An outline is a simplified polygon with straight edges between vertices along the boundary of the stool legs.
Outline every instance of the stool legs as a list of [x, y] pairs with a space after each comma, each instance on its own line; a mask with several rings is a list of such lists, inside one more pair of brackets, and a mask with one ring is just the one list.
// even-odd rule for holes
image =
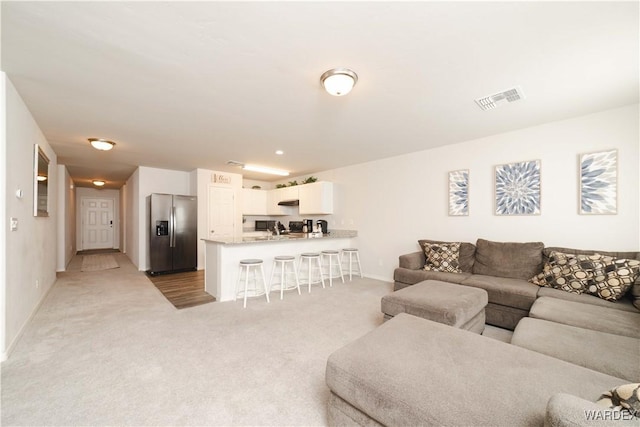
[[[235, 292], [234, 301], [237, 299], [238, 290], [241, 286], [243, 269], [245, 274], [244, 279], [244, 283], [243, 308], [246, 308], [248, 293], [249, 276], [251, 273], [251, 267], [253, 267], [253, 271], [254, 291], [258, 292], [257, 291], [258, 283], [258, 272], [256, 268], [259, 265], [242, 265], [241, 263], [239, 270], [238, 279]], [[260, 274], [265, 295], [267, 302], [270, 302], [268, 292], [264, 271], [263, 265], [260, 263]]]
[[357, 250], [344, 250], [341, 252], [340, 263], [343, 264], [344, 262], [344, 257], [346, 253], [349, 257], [349, 280], [352, 281], [353, 269], [353, 257], [355, 254], [355, 261], [359, 270], [357, 271], [361, 278], [363, 277], [362, 270], [360, 262], [359, 253]]
[[[295, 281], [295, 287], [297, 290], [299, 295], [301, 294], [299, 282], [298, 275], [295, 265], [295, 261], [293, 258], [290, 260], [274, 260], [274, 264], [272, 270], [272, 272], [269, 284], [269, 290], [270, 292], [273, 285], [276, 270], [278, 267], [278, 262], [280, 265], [280, 299], [283, 299], [284, 292], [286, 284], [286, 280], [287, 274], [291, 274], [293, 273]], [[290, 264], [292, 272], [286, 272], [286, 264]], [[294, 288], [292, 287], [288, 287], [287, 290]]]

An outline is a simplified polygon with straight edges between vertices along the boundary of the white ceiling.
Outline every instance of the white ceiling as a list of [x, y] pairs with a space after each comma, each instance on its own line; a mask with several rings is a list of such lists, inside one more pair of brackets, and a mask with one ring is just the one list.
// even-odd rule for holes
[[[295, 176], [459, 142], [639, 102], [639, 2], [165, 2], [2, 2], [2, 7], [2, 67], [18, 90], [58, 156], [59, 163], [66, 164], [77, 185], [86, 185], [94, 178], [107, 179], [111, 188], [119, 188], [138, 165], [189, 171], [198, 168], [241, 172], [225, 164], [229, 159], [287, 169]], [[343, 65], [357, 71], [360, 80], [349, 96], [333, 97], [323, 91], [318, 79], [325, 70]], [[527, 99], [483, 113], [473, 100], [518, 85], [523, 89]], [[87, 143], [89, 136], [115, 140], [118, 146], [110, 152], [96, 152]], [[253, 173], [245, 177], [270, 181], [274, 177]], [[285, 150], [285, 156], [275, 156], [275, 149]]]

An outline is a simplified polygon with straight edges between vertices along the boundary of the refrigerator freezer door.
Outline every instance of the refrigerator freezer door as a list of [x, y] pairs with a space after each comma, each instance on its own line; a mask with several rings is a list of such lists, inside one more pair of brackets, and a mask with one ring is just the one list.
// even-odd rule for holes
[[173, 270], [194, 269], [197, 267], [197, 198], [194, 196], [174, 196], [173, 203], [173, 209], [175, 213], [174, 222], [174, 229]]
[[154, 273], [172, 270], [172, 250], [170, 247], [170, 242], [173, 231], [173, 222], [171, 217], [172, 205], [172, 196], [163, 194], [151, 194], [150, 199], [150, 203], [149, 256], [149, 272]]

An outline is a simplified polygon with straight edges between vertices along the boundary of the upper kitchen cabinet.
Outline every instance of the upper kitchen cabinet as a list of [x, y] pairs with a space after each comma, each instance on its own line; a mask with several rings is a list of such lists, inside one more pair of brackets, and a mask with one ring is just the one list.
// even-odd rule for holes
[[268, 192], [264, 190], [250, 189], [242, 188], [242, 203], [243, 208], [242, 213], [244, 215], [268, 215], [267, 206], [267, 194]]
[[299, 214], [303, 215], [318, 214], [333, 214], [333, 183], [321, 181], [319, 182], [311, 183], [298, 186], [299, 206]]
[[290, 206], [282, 206], [278, 204], [281, 202], [297, 200], [299, 198], [297, 185], [292, 187], [287, 187], [270, 190], [268, 191], [267, 200], [267, 215], [292, 215], [295, 213], [293, 208]]

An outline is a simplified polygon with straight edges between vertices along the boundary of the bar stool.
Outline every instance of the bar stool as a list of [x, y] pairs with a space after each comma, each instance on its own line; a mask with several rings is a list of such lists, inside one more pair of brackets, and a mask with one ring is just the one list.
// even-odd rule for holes
[[359, 256], [359, 251], [355, 248], [346, 248], [341, 250], [341, 264], [343, 263], [345, 254], [348, 254], [349, 258], [349, 280], [352, 281], [353, 265], [353, 257], [355, 254], [355, 259], [358, 268], [357, 272], [361, 278], [363, 277], [362, 272]]
[[[259, 296], [264, 294], [268, 303], [269, 299], [268, 291], [265, 280], [263, 265], [263, 260], [259, 259], [242, 259], [240, 262], [240, 267], [236, 290], [236, 294], [234, 298], [234, 302], [236, 300], [239, 293], [243, 293], [244, 299], [243, 307], [246, 308], [247, 298], [249, 292], [254, 293], [250, 296]], [[264, 292], [258, 289], [257, 273], [259, 267]], [[248, 289], [249, 275], [252, 268], [253, 268], [253, 289]], [[245, 274], [244, 281], [244, 291], [240, 290], [243, 269]]]
[[[321, 253], [324, 262], [324, 257], [328, 257], [328, 274], [330, 287], [332, 287], [332, 279], [340, 277], [344, 284], [344, 278], [343, 273], [339, 255], [339, 251], [335, 250], [323, 250]], [[333, 273], [334, 268], [337, 264], [339, 274], [335, 275]], [[335, 265], [333, 262], [335, 257]]]
[[[279, 265], [280, 273], [280, 281], [279, 285], [280, 293], [280, 299], [283, 299], [284, 290], [288, 290], [297, 289], [299, 295], [301, 294], [297, 272], [295, 266], [295, 256], [275, 256], [269, 286], [269, 292], [271, 292], [274, 282], [275, 273]], [[286, 281], [287, 276], [292, 274], [294, 275], [295, 282], [287, 286]], [[291, 266], [291, 271], [286, 271], [287, 266]]]
[[[301, 275], [301, 271], [305, 261], [307, 262], [307, 280], [309, 294], [311, 291], [311, 287], [312, 283], [322, 283], [322, 287], [325, 288], [325, 284], [323, 275], [322, 271], [321, 258], [319, 253], [302, 253], [300, 256], [300, 260], [298, 266], [298, 273], [297, 271], [299, 277], [305, 277]], [[317, 269], [319, 275], [320, 281], [312, 281], [312, 269]], [[315, 260], [317, 266], [313, 266]], [[302, 280], [299, 281], [302, 283]]]

